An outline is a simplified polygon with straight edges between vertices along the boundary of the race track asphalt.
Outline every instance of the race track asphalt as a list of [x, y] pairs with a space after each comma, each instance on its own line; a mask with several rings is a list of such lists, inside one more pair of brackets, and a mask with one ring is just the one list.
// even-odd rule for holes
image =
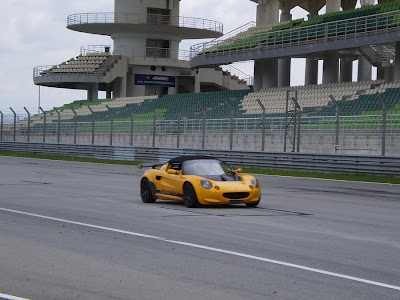
[[271, 176], [257, 176], [263, 185], [262, 200], [258, 208], [238, 206], [187, 208], [180, 203], [161, 201], [151, 204], [141, 203], [139, 192], [139, 180], [143, 171], [134, 167], [5, 157], [0, 157], [0, 299], [15, 299], [10, 296], [28, 299], [306, 299], [400, 299], [400, 185], [395, 185]]

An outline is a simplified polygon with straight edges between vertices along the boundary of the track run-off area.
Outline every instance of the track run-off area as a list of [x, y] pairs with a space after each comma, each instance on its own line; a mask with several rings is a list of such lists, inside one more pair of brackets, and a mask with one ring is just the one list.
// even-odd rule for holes
[[262, 199], [258, 208], [248, 208], [244, 206], [224, 206], [189, 209], [180, 203], [161, 201], [146, 205], [140, 200], [139, 181], [143, 171], [131, 166], [125, 166], [4, 157], [0, 157], [0, 299], [400, 299], [400, 185], [383, 184], [258, 175], [262, 188]]

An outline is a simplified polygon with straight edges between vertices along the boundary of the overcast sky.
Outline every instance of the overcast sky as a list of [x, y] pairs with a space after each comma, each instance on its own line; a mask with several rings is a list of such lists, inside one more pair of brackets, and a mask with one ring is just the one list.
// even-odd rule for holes
[[[38, 66], [59, 64], [80, 54], [80, 46], [95, 45], [112, 45], [112, 40], [108, 37], [80, 33], [66, 29], [67, 16], [76, 13], [103, 12], [112, 12], [114, 8], [114, 0], [91, 0], [87, 1], [77, 0], [62, 1], [58, 0], [11, 0], [3, 1], [0, 13], [0, 28], [2, 28], [2, 36], [0, 40], [0, 68], [0, 110], [4, 113], [10, 113], [9, 107], [22, 112], [24, 106], [33, 112], [37, 111], [39, 88], [33, 84], [33, 67]], [[256, 4], [247, 0], [204, 0], [200, 1], [185, 0], [181, 2], [181, 16], [204, 18], [222, 22], [224, 26], [225, 33], [251, 21], [255, 21], [256, 9]], [[76, 100], [86, 98], [86, 92], [63, 89], [41, 87], [41, 107], [46, 108], [56, 107]], [[306, 17], [306, 12], [300, 8], [292, 10], [293, 18]], [[251, 64], [240, 63], [239, 68], [252, 75], [253, 68]], [[181, 49], [188, 49], [191, 45], [200, 41], [193, 41], [181, 43]], [[302, 76], [294, 78], [292, 74], [292, 84], [302, 84]], [[102, 92], [99, 97], [105, 97]]]

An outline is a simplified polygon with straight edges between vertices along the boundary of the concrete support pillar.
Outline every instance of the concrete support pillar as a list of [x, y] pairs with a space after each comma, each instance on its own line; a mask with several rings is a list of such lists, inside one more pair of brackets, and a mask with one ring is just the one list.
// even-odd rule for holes
[[371, 80], [372, 76], [372, 66], [370, 62], [364, 57], [361, 55], [358, 60], [358, 76], [357, 81]]
[[270, 88], [277, 87], [278, 83], [278, 75], [277, 77], [278, 69], [278, 60], [276, 59], [273, 59], [269, 60], [265, 60], [263, 63], [263, 88]]
[[[272, 59], [274, 60], [262, 61], [255, 61], [254, 68], [254, 88], [256, 91], [263, 88], [276, 87], [278, 86], [278, 59]], [[257, 26], [260, 26], [279, 23], [279, 0], [260, 0], [257, 9], [257, 18], [256, 22]], [[273, 71], [269, 68], [272, 67]]]
[[256, 25], [257, 26], [262, 26], [267, 25], [267, 7], [266, 3], [263, 3], [262, 5], [262, 0], [259, 5], [257, 7]]
[[278, 87], [283, 87], [290, 86], [291, 68], [291, 59], [289, 58], [283, 58], [278, 60]]
[[353, 60], [350, 58], [341, 58], [340, 61], [340, 82], [351, 82], [352, 80], [353, 64]]
[[271, 0], [267, 1], [267, 24], [275, 24], [279, 23], [279, 17], [280, 1], [278, 0]]
[[307, 57], [306, 60], [305, 79], [305, 85], [316, 84], [318, 83], [318, 60], [315, 59], [311, 57]]
[[107, 99], [111, 99], [112, 97], [112, 85], [110, 84], [106, 84], [106, 97]]
[[390, 82], [394, 81], [394, 71], [395, 67], [393, 66], [389, 66], [384, 68], [384, 78], [385, 82]]
[[385, 67], [378, 67], [377, 70], [377, 79], [385, 79]]
[[[372, 64], [365, 58], [361, 55], [358, 60], [358, 74], [357, 81], [370, 80], [371, 80], [372, 76]], [[375, 0], [360, 0], [361, 6], [362, 7], [369, 5], [373, 5], [375, 2]]]
[[169, 87], [168, 90], [168, 95], [176, 95], [177, 93], [177, 86], [175, 87]]
[[198, 71], [196, 71], [195, 79], [194, 92], [195, 93], [200, 93], [201, 90], [200, 85], [201, 85], [200, 82], [200, 77], [198, 73]]
[[335, 12], [340, 11], [341, 5], [341, 0], [326, 0], [326, 13]]
[[[325, 55], [324, 59], [323, 72], [323, 78], [322, 82], [323, 84], [332, 83], [337, 83], [339, 79], [339, 57], [338, 52], [332, 52], [334, 53], [329, 53]], [[326, 0], [326, 13], [335, 12], [340, 11], [341, 5], [341, 0]]]
[[263, 87], [263, 61], [257, 60], [255, 60], [254, 63], [254, 85], [253, 87], [255, 91], [258, 91], [262, 89]]
[[[308, 57], [306, 58], [305, 77], [305, 85], [316, 84], [318, 83], [318, 60], [317, 60], [313, 57]], [[308, 19], [310, 19], [313, 17], [318, 15], [318, 10], [311, 0], [309, 0], [310, 11], [309, 12]]]
[[396, 42], [396, 51], [395, 55], [394, 70], [394, 78], [392, 79], [396, 80], [400, 79], [400, 42]]
[[87, 100], [92, 101], [92, 100], [96, 100], [98, 99], [98, 95], [99, 87], [98, 83], [92, 83], [88, 85], [87, 92]]
[[339, 54], [336, 52], [332, 52], [334, 53], [329, 53], [324, 56], [323, 75], [322, 84], [335, 83], [339, 82], [338, 81], [339, 69]]

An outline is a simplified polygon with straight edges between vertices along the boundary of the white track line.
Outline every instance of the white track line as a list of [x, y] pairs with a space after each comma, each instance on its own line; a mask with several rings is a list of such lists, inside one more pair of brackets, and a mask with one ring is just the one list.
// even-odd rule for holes
[[52, 217], [42, 215], [19, 211], [4, 208], [0, 208], [0, 211], [8, 212], [28, 216], [49, 220], [81, 226], [112, 232], [156, 240], [169, 243], [176, 244], [199, 249], [220, 253], [227, 254], [250, 259], [274, 264], [321, 274], [334, 277], [358, 282], [371, 285], [395, 290], [400, 291], [400, 286], [397, 286], [360, 278], [338, 273], [323, 270], [309, 267], [286, 262], [260, 257], [238, 252], [221, 249], [202, 245], [167, 239], [160, 237], [123, 230], [101, 226]]
[[0, 293], [0, 299], [15, 300], [29, 300], [29, 299], [17, 297], [10, 295]]

